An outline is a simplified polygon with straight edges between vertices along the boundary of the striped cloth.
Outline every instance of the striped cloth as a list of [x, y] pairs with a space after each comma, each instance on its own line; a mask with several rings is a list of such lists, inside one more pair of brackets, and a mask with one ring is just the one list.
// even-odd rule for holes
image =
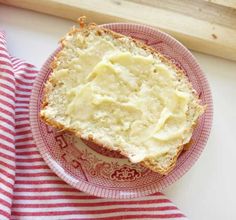
[[38, 72], [33, 65], [19, 59], [10, 56], [7, 50], [4, 33], [0, 31], [0, 219], [59, 219], [164, 219], [187, 219], [170, 200], [169, 200], [161, 193], [136, 199], [129, 199], [117, 200], [98, 198], [79, 191], [71, 187], [64, 182], [53, 173], [44, 162], [36, 148], [29, 125], [29, 100], [34, 80]]

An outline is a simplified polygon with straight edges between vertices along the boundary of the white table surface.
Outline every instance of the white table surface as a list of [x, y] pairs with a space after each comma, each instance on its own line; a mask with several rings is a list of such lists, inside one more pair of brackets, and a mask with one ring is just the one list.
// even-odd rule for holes
[[[226, 60], [194, 52], [193, 52], [209, 80], [213, 95], [214, 105], [214, 118], [213, 125], [210, 137], [206, 147], [196, 164], [192, 167], [190, 171], [174, 184], [163, 191], [191, 220], [208, 220], [212, 219], [217, 220], [230, 220], [236, 219], [236, 204], [235, 200], [236, 194], [236, 144], [235, 140], [236, 136], [236, 62]], [[66, 20], [25, 10], [0, 5], [0, 29], [4, 29], [7, 35], [8, 48], [12, 55], [25, 59], [40, 68], [49, 55], [57, 46], [58, 41], [69, 29], [73, 22]]]

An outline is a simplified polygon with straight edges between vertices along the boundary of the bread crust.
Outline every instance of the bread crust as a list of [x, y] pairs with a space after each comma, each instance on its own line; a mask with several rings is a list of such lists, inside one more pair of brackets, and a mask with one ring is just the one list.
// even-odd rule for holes
[[[99, 27], [94, 23], [86, 25], [84, 23], [78, 28], [73, 27], [71, 31], [67, 35], [73, 35], [74, 33], [83, 31], [86, 36], [91, 31], [95, 30], [97, 35], [101, 36], [102, 35], [107, 34], [118, 40], [122, 38], [127, 38], [139, 47], [151, 53], [155, 56], [158, 56], [161, 61], [166, 64], [172, 67], [180, 77], [184, 78], [187, 84], [195, 98], [199, 101], [196, 92], [192, 88], [191, 84], [188, 79], [183, 70], [178, 67], [170, 60], [157, 51], [141, 42], [133, 38], [122, 35], [111, 30]], [[158, 165], [155, 161], [155, 156], [150, 157], [143, 160], [140, 164], [150, 169], [155, 172], [159, 173], [163, 175], [167, 175], [175, 166], [178, 158], [184, 148], [184, 146], [182, 143], [177, 149], [175, 156], [170, 158], [169, 165], [168, 167], [163, 167]], [[82, 137], [82, 134], [78, 130], [71, 128], [66, 127], [62, 124], [46, 116], [41, 112], [40, 116], [43, 121], [49, 125], [61, 130], [69, 131], [80, 138], [85, 140], [96, 144], [100, 147], [105, 148], [109, 150], [115, 150], [110, 146], [106, 145], [95, 138], [91, 135], [87, 138]], [[49, 89], [46, 84], [44, 91], [44, 96], [42, 104], [42, 109], [48, 105], [48, 99]], [[53, 61], [50, 66], [54, 70], [57, 66], [57, 60], [60, 56], [60, 50], [55, 57]], [[62, 50], [66, 43], [65, 37], [60, 41], [61, 45]], [[126, 157], [129, 155], [126, 152], [118, 150], [120, 154]], [[53, 83], [50, 77], [48, 83], [54, 86], [54, 81]], [[191, 129], [193, 129], [194, 125], [193, 126]]]

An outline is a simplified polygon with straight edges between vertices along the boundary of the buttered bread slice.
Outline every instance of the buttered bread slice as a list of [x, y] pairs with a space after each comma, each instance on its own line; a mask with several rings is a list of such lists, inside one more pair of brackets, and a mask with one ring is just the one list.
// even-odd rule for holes
[[67, 130], [82, 138], [97, 143], [99, 147], [103, 147], [118, 151], [134, 163], [141, 163], [152, 170], [161, 174], [167, 174], [174, 166], [178, 156], [182, 150], [184, 145], [190, 141], [198, 117], [204, 112], [204, 108], [201, 104], [192, 86], [183, 72], [170, 61], [159, 53], [142, 43], [127, 37], [99, 27], [93, 24], [79, 28], [75, 28], [65, 36], [61, 42], [62, 48], [55, 58], [52, 64], [53, 71], [45, 86], [45, 93], [41, 116], [45, 122], [57, 128]]

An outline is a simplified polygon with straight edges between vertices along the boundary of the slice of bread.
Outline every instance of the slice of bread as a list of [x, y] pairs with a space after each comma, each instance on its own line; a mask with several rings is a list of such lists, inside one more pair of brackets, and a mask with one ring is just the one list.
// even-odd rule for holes
[[182, 150], [184, 145], [190, 141], [194, 127], [198, 118], [204, 111], [205, 107], [201, 105], [195, 91], [182, 70], [158, 52], [138, 41], [92, 24], [86, 26], [82, 23], [80, 28], [73, 28], [60, 43], [62, 48], [55, 58], [52, 64], [52, 73], [45, 86], [44, 100], [40, 114], [42, 119], [48, 124], [57, 128], [72, 132], [81, 138], [95, 143], [102, 147], [118, 151], [132, 162], [141, 164], [160, 174], [167, 174], [174, 166], [178, 157]]

